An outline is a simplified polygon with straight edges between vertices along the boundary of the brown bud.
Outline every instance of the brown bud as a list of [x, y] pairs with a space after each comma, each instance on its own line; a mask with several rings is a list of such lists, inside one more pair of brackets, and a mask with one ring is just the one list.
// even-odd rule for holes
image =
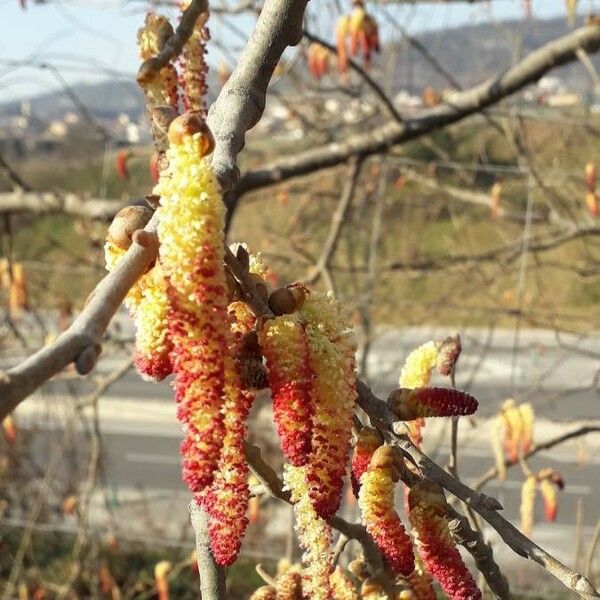
[[443, 489], [437, 482], [426, 478], [417, 483], [409, 492], [408, 500], [409, 508], [411, 508], [417, 503], [426, 503], [431, 508], [436, 510], [441, 514], [446, 514], [448, 506]]
[[129, 206], [122, 209], [117, 213], [108, 229], [107, 236], [107, 240], [123, 250], [127, 250], [131, 245], [134, 232], [145, 227], [152, 215], [152, 210], [144, 206]]
[[83, 349], [76, 358], [74, 362], [77, 372], [81, 375], [85, 375], [91, 372], [95, 366], [102, 349], [100, 345], [90, 345]]
[[200, 134], [202, 143], [201, 148], [201, 157], [207, 156], [213, 151], [215, 144], [214, 138], [200, 112], [190, 112], [176, 118], [170, 125], [168, 131], [168, 139], [171, 144], [181, 144], [183, 139], [187, 136], [191, 136], [196, 134]]
[[299, 310], [302, 306], [306, 297], [306, 289], [300, 283], [279, 288], [275, 290], [270, 294], [268, 302], [271, 309], [276, 315], [291, 314]]
[[369, 577], [369, 572], [366, 563], [362, 559], [357, 559], [350, 562], [348, 566], [348, 570], [357, 578], [363, 581]]
[[381, 434], [377, 429], [370, 427], [365, 427], [358, 432], [356, 445], [362, 445], [366, 447], [376, 448], [383, 443], [383, 438]]
[[254, 283], [257, 292], [260, 296], [266, 303], [268, 302], [269, 294], [267, 285], [264, 279], [259, 275], [254, 273], [250, 273], [250, 276]]
[[269, 308], [277, 315], [292, 314], [296, 309], [296, 303], [292, 291], [285, 287], [283, 288], [278, 288], [271, 293], [268, 299]]
[[397, 449], [392, 446], [380, 446], [374, 453], [370, 462], [369, 469], [380, 469], [391, 470], [392, 476], [394, 480], [398, 480], [404, 468], [404, 462]]
[[134, 232], [132, 236], [132, 240], [144, 248], [148, 248], [154, 250], [158, 253], [159, 241], [157, 233], [153, 232], [149, 232], [142, 229], [139, 229]]
[[415, 419], [417, 417], [410, 408], [406, 405], [405, 401], [411, 392], [410, 389], [401, 388], [392, 391], [389, 395], [387, 401], [388, 407], [395, 416], [400, 420], [406, 421]]

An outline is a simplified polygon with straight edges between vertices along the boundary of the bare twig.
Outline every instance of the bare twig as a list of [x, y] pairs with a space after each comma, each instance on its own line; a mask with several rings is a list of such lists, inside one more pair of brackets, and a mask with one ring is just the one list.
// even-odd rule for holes
[[196, 544], [197, 562], [199, 571], [201, 598], [204, 600], [225, 600], [227, 596], [226, 592], [225, 569], [216, 564], [210, 548], [210, 542], [208, 534], [208, 528], [209, 518], [203, 509], [193, 500], [189, 504], [190, 517], [196, 536]]
[[585, 574], [589, 578], [593, 576], [592, 570], [596, 549], [600, 540], [600, 518], [596, 525], [588, 551], [586, 562]]
[[312, 270], [312, 274], [304, 280], [306, 283], [311, 284], [318, 280], [324, 270], [328, 269], [329, 263], [335, 252], [339, 239], [341, 230], [344, 223], [350, 207], [360, 172], [361, 164], [361, 160], [352, 160], [349, 166], [348, 173], [345, 177], [345, 184], [335, 211], [332, 216], [328, 233], [323, 246], [321, 254], [316, 264]]
[[[575, 439], [593, 433], [600, 433], [600, 425], [589, 425], [580, 427], [576, 429], [549, 439], [542, 443], [534, 444], [530, 450], [522, 456], [525, 460], [542, 451], [548, 450], [554, 447], [562, 444], [572, 439]], [[499, 473], [497, 467], [490, 467], [480, 478], [476, 480], [472, 487], [476, 490], [482, 489], [485, 484], [497, 477]], [[513, 467], [516, 463], [505, 458], [505, 469]]]
[[[395, 107], [390, 99], [378, 83], [355, 61], [350, 58], [348, 60], [349, 68], [358, 74], [375, 94], [387, 110], [390, 115], [396, 122], [401, 123], [403, 118]], [[315, 35], [304, 29], [304, 35], [309, 41], [317, 43], [327, 49], [332, 54], [336, 55], [337, 51], [336, 47], [320, 37]]]
[[481, 533], [470, 526], [467, 518], [451, 507], [448, 512], [451, 519], [449, 523], [450, 530], [456, 541], [466, 548], [473, 557], [477, 567], [495, 596], [501, 600], [509, 600], [511, 597], [508, 581], [501, 571], [494, 558], [493, 551], [490, 545], [483, 540]]
[[0, 213], [14, 213], [25, 212], [37, 214], [49, 214], [58, 213], [94, 219], [111, 219], [119, 209], [123, 207], [123, 201], [117, 200], [86, 197], [76, 194], [70, 193], [25, 191], [26, 187], [9, 192], [0, 193]]

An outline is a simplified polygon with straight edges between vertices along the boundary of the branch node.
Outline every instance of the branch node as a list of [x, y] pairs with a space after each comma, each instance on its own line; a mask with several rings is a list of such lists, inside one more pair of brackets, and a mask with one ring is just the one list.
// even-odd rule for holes
[[98, 344], [95, 345], [91, 345], [85, 348], [75, 359], [75, 364], [78, 374], [82, 375], [86, 375], [92, 371], [95, 366], [101, 351], [101, 346]]

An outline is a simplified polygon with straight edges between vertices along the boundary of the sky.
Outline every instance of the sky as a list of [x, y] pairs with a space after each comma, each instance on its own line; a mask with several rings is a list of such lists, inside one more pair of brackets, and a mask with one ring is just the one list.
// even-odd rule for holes
[[[26, 10], [22, 9], [18, 0], [0, 0], [0, 22], [2, 29], [0, 40], [0, 102], [34, 95], [59, 88], [60, 84], [52, 73], [40, 69], [37, 65], [41, 62], [50, 63], [60, 69], [60, 74], [70, 83], [106, 77], [123, 77], [132, 79], [138, 65], [135, 43], [135, 34], [142, 21], [147, 4], [141, 0], [51, 0], [44, 4], [35, 4], [30, 0], [20, 0], [26, 3]], [[444, 6], [424, 3], [415, 7], [407, 6], [390, 8], [395, 18], [412, 33], [430, 29], [436, 29], [486, 21], [523, 18], [523, 0], [491, 0], [477, 5], [455, 4]], [[227, 48], [226, 55], [213, 44], [209, 54], [209, 62], [216, 65], [242, 45], [241, 34], [249, 32], [253, 20], [247, 16], [219, 20], [215, 14], [211, 19], [211, 30], [214, 38], [222, 41]], [[565, 14], [565, 0], [532, 0], [534, 17], [549, 18]], [[332, 19], [319, 10], [326, 0], [312, 0], [309, 5], [311, 12], [319, 15], [310, 22], [322, 35], [332, 36]], [[600, 11], [600, 0], [580, 0], [580, 12]], [[25, 67], [22, 62], [33, 64]]]

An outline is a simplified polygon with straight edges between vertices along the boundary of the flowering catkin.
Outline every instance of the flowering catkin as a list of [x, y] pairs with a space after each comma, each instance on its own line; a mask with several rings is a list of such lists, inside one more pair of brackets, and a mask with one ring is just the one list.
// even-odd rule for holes
[[[143, 89], [149, 106], [169, 105], [176, 110], [178, 106], [177, 73], [173, 65], [168, 64], [156, 71], [152, 68], [142, 68], [138, 77], [138, 81]], [[158, 54], [173, 30], [166, 17], [148, 11], [143, 27], [138, 30], [137, 41], [139, 57], [144, 61], [149, 61]]]
[[223, 407], [225, 435], [217, 469], [212, 485], [203, 500], [203, 504], [211, 518], [209, 533], [212, 551], [216, 562], [221, 565], [231, 565], [236, 560], [248, 522], [247, 512], [249, 500], [248, 469], [245, 453], [246, 422], [254, 397], [251, 392], [242, 391], [238, 373], [239, 367], [234, 359], [229, 358], [226, 365], [226, 382], [225, 389], [226, 399]]
[[414, 600], [436, 600], [436, 594], [432, 584], [432, 579], [431, 577], [425, 568], [419, 556], [415, 557], [415, 570], [408, 576], [407, 581]]
[[435, 482], [424, 480], [414, 486], [409, 493], [409, 518], [411, 522], [418, 552], [425, 566], [431, 575], [439, 582], [442, 589], [451, 600], [478, 600], [482, 597], [473, 578], [465, 565], [453, 540], [446, 519], [446, 512], [447, 504], [441, 487]]
[[521, 531], [526, 535], [531, 535], [534, 522], [534, 518], [535, 500], [537, 488], [537, 479], [533, 474], [526, 477], [521, 489], [520, 517], [521, 515]]
[[357, 439], [353, 450], [351, 462], [351, 481], [354, 494], [358, 499], [361, 477], [368, 468], [369, 464], [374, 453], [383, 441], [380, 433], [374, 428], [364, 427], [357, 435]]
[[[206, 110], [204, 99], [207, 90], [206, 81], [206, 76], [208, 69], [205, 58], [206, 50], [206, 43], [210, 38], [206, 22], [208, 18], [208, 13], [202, 13], [197, 20], [190, 36], [186, 42], [179, 57], [180, 71], [179, 81], [183, 92], [182, 97], [184, 110], [200, 111], [204, 114]], [[183, 11], [190, 4], [190, 0], [183, 0], [180, 4]]]
[[286, 464], [284, 472], [284, 480], [286, 488], [290, 490], [296, 518], [296, 528], [300, 544], [304, 550], [303, 560], [307, 566], [303, 574], [303, 594], [312, 600], [331, 600], [331, 594], [330, 577], [332, 573], [332, 558], [330, 549], [331, 539], [331, 530], [329, 526], [317, 513], [309, 497], [306, 471], [307, 467], [296, 467]]
[[429, 341], [411, 352], [407, 358], [401, 372], [399, 380], [399, 384], [401, 388], [413, 389], [428, 386], [431, 380], [432, 371], [436, 366], [438, 361], [439, 353], [437, 346], [433, 341]]
[[556, 520], [558, 508], [558, 490], [563, 490], [565, 484], [562, 476], [551, 468], [545, 468], [540, 470], [537, 476], [540, 491], [544, 505], [545, 517], [547, 521], [552, 522]]
[[[169, 325], [174, 348], [171, 354], [175, 376], [174, 387], [178, 408], [178, 417], [184, 425], [186, 437], [182, 445], [184, 461], [184, 478], [193, 493], [198, 494], [211, 483], [223, 441], [224, 431], [222, 408], [228, 331], [226, 286], [223, 262], [224, 256], [224, 209], [219, 185], [209, 163], [203, 156], [204, 141], [200, 123], [193, 116], [185, 115], [172, 122], [169, 131], [171, 144], [167, 152], [168, 166], [162, 173], [154, 192], [162, 198], [158, 210], [159, 218], [160, 262], [168, 279], [170, 304]], [[172, 131], [179, 133], [177, 137], [171, 135]]]
[[165, 279], [160, 266], [156, 265], [146, 277], [146, 282], [141, 291], [141, 298], [134, 316], [136, 333], [134, 361], [137, 369], [145, 378], [160, 381], [172, 373], [172, 365], [170, 355], [172, 348], [172, 344], [168, 331], [168, 325], [169, 303]]
[[388, 399], [388, 405], [390, 409], [400, 420], [411, 420], [419, 418], [438, 417], [460, 416], [473, 414], [477, 409], [478, 403], [474, 397], [464, 392], [448, 388], [427, 387], [415, 389], [399, 389], [392, 392]]
[[359, 505], [361, 510], [363, 523], [375, 541], [391, 569], [394, 573], [408, 576], [414, 569], [414, 557], [411, 540], [405, 529], [401, 520], [394, 507], [394, 489], [397, 478], [395, 463], [402, 460], [390, 446], [382, 446], [376, 450], [370, 462], [369, 467], [362, 477], [359, 495]]
[[349, 319], [331, 295], [311, 294], [305, 301], [300, 312], [300, 317], [305, 324], [309, 350], [309, 363], [313, 373], [313, 394], [314, 410], [310, 460], [307, 466], [307, 477], [310, 497], [318, 515], [326, 519], [336, 513], [340, 503], [350, 443], [353, 412], [357, 396], [356, 387], [355, 358], [356, 345]]
[[[413, 389], [428, 386], [431, 380], [432, 371], [436, 367], [439, 357], [438, 347], [433, 341], [429, 341], [411, 352], [407, 358], [401, 372], [399, 380], [399, 384], [401, 388]], [[419, 446], [422, 441], [422, 429], [426, 423], [421, 417], [413, 420], [409, 421], [408, 425], [412, 442]]]
[[284, 456], [295, 466], [305, 465], [309, 457], [311, 445], [313, 405], [311, 394], [312, 375], [309, 363], [309, 354], [307, 337], [303, 325], [292, 315], [283, 315], [267, 321], [261, 330], [260, 339], [261, 345], [267, 364], [273, 404], [273, 415]]
[[[170, 353], [172, 349], [172, 345], [168, 330], [169, 301], [167, 291], [167, 283], [160, 265], [157, 264], [134, 284], [126, 296], [124, 302], [134, 319], [135, 327], [135, 344], [134, 361], [137, 369], [143, 377], [152, 380], [162, 380], [172, 372]], [[111, 240], [107, 240], [104, 247], [106, 269], [111, 272], [125, 255], [126, 250], [120, 247]]]
[[291, 568], [279, 576], [276, 583], [276, 600], [302, 600], [303, 596], [302, 589], [302, 579], [300, 571], [296, 568]]
[[250, 598], [250, 600], [277, 600], [275, 587], [271, 586], [262, 586], [255, 591]]
[[332, 589], [333, 599], [336, 600], [359, 600], [359, 596], [355, 586], [341, 567], [337, 566], [330, 577], [330, 581]]

